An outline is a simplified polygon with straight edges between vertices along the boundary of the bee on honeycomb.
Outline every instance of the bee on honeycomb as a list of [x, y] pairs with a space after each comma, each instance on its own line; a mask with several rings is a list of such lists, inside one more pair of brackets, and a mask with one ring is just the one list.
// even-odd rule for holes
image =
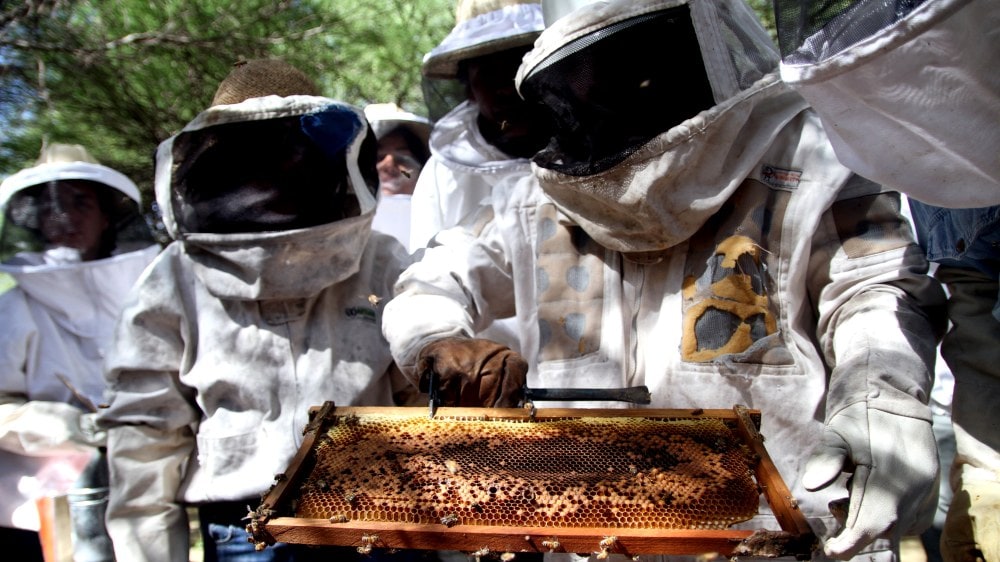
[[726, 424], [718, 419], [672, 420], [637, 418], [574, 418], [538, 421], [509, 421], [435, 417], [431, 420], [420, 414], [367, 414], [353, 417], [350, 423], [336, 423], [316, 441], [316, 464], [303, 483], [296, 507], [296, 517], [427, 524], [523, 527], [587, 527], [677, 529], [724, 529], [757, 513], [759, 492], [752, 474], [752, 460]]

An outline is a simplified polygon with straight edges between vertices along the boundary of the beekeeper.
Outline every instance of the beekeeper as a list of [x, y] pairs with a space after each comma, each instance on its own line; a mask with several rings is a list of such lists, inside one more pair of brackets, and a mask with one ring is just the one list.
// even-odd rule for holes
[[393, 103], [368, 104], [363, 110], [376, 138], [378, 145], [376, 167], [379, 177], [380, 195], [372, 225], [373, 229], [393, 236], [405, 246], [409, 247], [411, 197], [417, 181], [430, 154], [428, 143], [432, 124], [429, 119], [404, 110]]
[[[255, 507], [278, 473], [285, 472], [300, 444], [310, 408], [330, 399], [339, 405], [393, 405], [392, 359], [380, 331], [382, 307], [400, 270], [409, 262], [406, 250], [393, 238], [370, 231], [378, 184], [375, 162], [376, 146], [361, 109], [321, 96], [310, 78], [284, 61], [267, 59], [239, 63], [219, 86], [211, 106], [158, 148], [156, 155], [156, 192], [168, 232], [174, 240], [151, 266], [129, 298], [106, 364], [111, 406], [100, 415], [107, 429], [112, 482], [108, 524], [119, 560], [188, 561], [189, 541], [185, 506], [197, 506], [208, 559], [228, 560], [255, 552], [245, 529], [248, 506]], [[255, 554], [268, 559], [303, 553], [280, 543]]]
[[781, 52], [781, 76], [813, 105], [827, 127], [837, 155], [849, 168], [910, 195], [915, 228], [929, 259], [937, 263], [936, 277], [948, 286], [951, 327], [942, 344], [941, 354], [956, 377], [952, 411], [958, 455], [950, 477], [955, 491], [943, 528], [941, 552], [947, 562], [1000, 559], [1000, 417], [994, 413], [1000, 390], [1000, 292], [1000, 128], [993, 125], [1000, 119], [1000, 75], [995, 68], [1000, 45], [1000, 6], [987, 0], [943, 0], [860, 3], [843, 9], [817, 11], [801, 0], [774, 0]]
[[[453, 244], [431, 249], [402, 275], [382, 326], [398, 363], [416, 383], [433, 369], [450, 396], [463, 403], [508, 404], [521, 376], [535, 387], [649, 387], [655, 408], [729, 408], [739, 403], [761, 409], [768, 450], [824, 547], [814, 556], [893, 561], [900, 536], [929, 524], [936, 503], [937, 460], [927, 401], [944, 296], [901, 215], [899, 195], [855, 174], [837, 161], [818, 116], [777, 76], [778, 53], [753, 11], [740, 0], [620, 1], [591, 3], [558, 19], [544, 31], [518, 71], [517, 85], [527, 102], [547, 105], [556, 120], [556, 137], [532, 160], [543, 194], [526, 180], [497, 187], [473, 242], [454, 236]], [[527, 374], [513, 353], [469, 336], [493, 315], [516, 311]], [[850, 496], [846, 522], [836, 521], [827, 504]], [[748, 524], [753, 528], [779, 528], [769, 513], [764, 511]], [[852, 469], [854, 478], [846, 489], [841, 474]]]
[[531, 174], [529, 158], [546, 143], [549, 136], [548, 116], [538, 108], [525, 104], [514, 89], [514, 76], [522, 58], [544, 27], [541, 4], [514, 0], [459, 0], [456, 7], [456, 24], [450, 33], [423, 58], [422, 74], [431, 81], [458, 81], [463, 85], [466, 99], [436, 121], [430, 137], [431, 157], [424, 168], [412, 196], [410, 250], [425, 247], [438, 231], [458, 224], [488, 197], [494, 185], [506, 178]]
[[[0, 241], [0, 271], [12, 276], [17, 285], [0, 295], [0, 314], [4, 327], [0, 332], [0, 490], [0, 521], [8, 547], [17, 543], [6, 538], [11, 528], [37, 532], [40, 522], [35, 500], [43, 496], [59, 496], [74, 488], [106, 487], [108, 483], [91, 480], [101, 475], [99, 448], [105, 445], [105, 434], [95, 427], [96, 405], [103, 403], [104, 382], [101, 365], [126, 293], [159, 250], [139, 210], [140, 196], [137, 186], [123, 174], [99, 163], [80, 145], [53, 144], [44, 148], [36, 165], [13, 174], [0, 184], [0, 205], [4, 211]], [[102, 546], [87, 543], [82, 533], [76, 540], [77, 554]], [[32, 540], [38, 550], [37, 534]]]

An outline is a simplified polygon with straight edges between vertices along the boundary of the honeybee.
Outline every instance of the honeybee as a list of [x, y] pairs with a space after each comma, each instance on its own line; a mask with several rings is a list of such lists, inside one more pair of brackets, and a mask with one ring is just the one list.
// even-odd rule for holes
[[594, 552], [595, 559], [602, 560], [608, 559], [611, 549], [617, 541], [617, 536], [609, 536], [603, 538], [599, 543], [600, 552]]
[[379, 536], [375, 535], [368, 535], [366, 534], [361, 536], [361, 546], [357, 547], [357, 553], [367, 555], [371, 553], [373, 545], [377, 542]]
[[454, 514], [450, 514], [445, 516], [440, 519], [440, 523], [448, 527], [452, 527], [458, 523], [458, 516]]

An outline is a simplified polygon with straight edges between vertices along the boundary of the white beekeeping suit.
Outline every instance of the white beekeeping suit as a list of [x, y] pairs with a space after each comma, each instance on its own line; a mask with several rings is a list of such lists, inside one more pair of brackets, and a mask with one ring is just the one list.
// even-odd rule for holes
[[955, 377], [952, 415], [957, 453], [949, 476], [954, 493], [942, 530], [941, 553], [947, 562], [1000, 558], [1000, 418], [993, 413], [1000, 398], [1000, 350], [992, 343], [1000, 340], [1000, 127], [1000, 76], [995, 67], [1000, 48], [1000, 4], [990, 0], [866, 0], [819, 7], [808, 1], [775, 0], [776, 19], [782, 50], [781, 77], [808, 99], [825, 123], [839, 159], [855, 171], [908, 194], [920, 243], [930, 260], [939, 264], [935, 274], [948, 288], [950, 329], [942, 340], [941, 353]]
[[[93, 423], [97, 405], [104, 401], [103, 357], [109, 348], [113, 329], [128, 290], [159, 250], [139, 211], [140, 197], [137, 186], [126, 176], [97, 162], [81, 146], [54, 144], [45, 149], [38, 163], [7, 178], [0, 186], [0, 201], [4, 214], [0, 245], [0, 270], [16, 279], [17, 285], [0, 295], [0, 315], [4, 326], [0, 334], [0, 487], [5, 491], [0, 501], [0, 526], [38, 530], [39, 520], [34, 498], [64, 493], [72, 486], [105, 438]], [[85, 236], [76, 221], [81, 211], [98, 218], [100, 233], [83, 242]]]
[[107, 427], [112, 480], [108, 524], [119, 560], [187, 560], [189, 544], [185, 503], [224, 512], [216, 522], [236, 533], [244, 531], [239, 520], [288, 466], [299, 447], [310, 408], [330, 400], [339, 405], [392, 405], [391, 357], [380, 333], [381, 309], [399, 272], [410, 261], [404, 247], [391, 237], [370, 230], [376, 204], [375, 141], [360, 109], [316, 94], [298, 78], [302, 74], [279, 61], [264, 60], [239, 65], [224, 82], [212, 106], [159, 146], [156, 158], [156, 192], [172, 242], [146, 272], [129, 297], [106, 364], [111, 396], [99, 420]]
[[[480, 107], [473, 101], [466, 100], [436, 121], [430, 137], [431, 157], [425, 166], [413, 195], [410, 242], [412, 252], [426, 246], [437, 232], [457, 225], [486, 200], [495, 185], [506, 178], [523, 176], [530, 174], [530, 163], [525, 155], [513, 155], [487, 140], [480, 129]], [[422, 73], [429, 78], [445, 80], [458, 80], [460, 61], [530, 46], [544, 26], [541, 5], [536, 2], [473, 0], [462, 0], [457, 3], [455, 28], [424, 58]]]
[[[562, 17], [544, 31], [520, 68], [516, 84], [527, 101], [547, 105], [556, 121], [556, 136], [533, 160], [534, 178], [500, 184], [472, 239], [441, 233], [439, 243], [400, 277], [396, 297], [387, 307], [384, 329], [399, 365], [417, 381], [419, 365], [436, 365], [445, 342], [455, 350], [476, 349], [460, 342], [493, 315], [516, 311], [529, 388], [649, 386], [655, 408], [730, 408], [739, 402], [761, 410], [768, 451], [825, 548], [812, 556], [893, 561], [899, 535], [926, 524], [933, 513], [937, 464], [927, 399], [943, 294], [900, 213], [899, 195], [855, 174], [836, 159], [817, 114], [777, 76], [778, 54], [755, 14], [742, 1], [625, 1], [592, 3]], [[846, 529], [829, 511], [829, 502], [850, 495], [853, 501]], [[749, 524], [754, 528], [778, 528], [766, 508]], [[854, 462], [860, 465], [849, 490], [836, 478]], [[895, 447], [902, 439], [909, 444], [904, 456]], [[840, 453], [849, 449], [858, 455], [848, 460]]]

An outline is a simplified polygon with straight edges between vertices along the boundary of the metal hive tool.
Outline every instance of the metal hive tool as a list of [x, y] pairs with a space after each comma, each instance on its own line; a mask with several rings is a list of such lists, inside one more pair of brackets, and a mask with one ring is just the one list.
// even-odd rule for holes
[[[404, 548], [504, 552], [566, 552], [695, 554], [808, 556], [814, 538], [763, 447], [757, 429], [759, 413], [738, 407], [733, 410], [609, 410], [539, 409], [532, 414], [520, 409], [441, 408], [432, 420], [419, 408], [336, 408], [330, 403], [315, 411], [298, 456], [264, 498], [249, 526], [260, 546], [274, 542], [358, 546], [363, 552], [372, 548]], [[756, 515], [762, 490], [782, 526], [782, 531], [745, 531], [727, 529]]]

